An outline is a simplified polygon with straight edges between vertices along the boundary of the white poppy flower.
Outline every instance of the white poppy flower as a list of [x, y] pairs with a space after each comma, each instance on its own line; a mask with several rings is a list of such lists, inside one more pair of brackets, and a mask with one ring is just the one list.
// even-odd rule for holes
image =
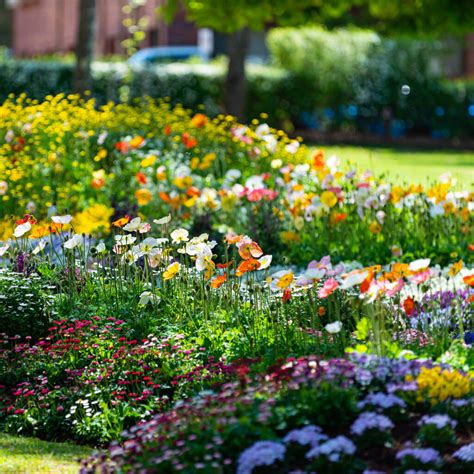
[[173, 231], [170, 235], [172, 239], [173, 243], [177, 243], [184, 242], [188, 241], [189, 232], [185, 229], [181, 228], [178, 228]]
[[69, 249], [74, 249], [74, 248], [83, 244], [83, 236], [80, 234], [74, 234], [73, 236], [64, 243], [64, 248]]
[[155, 219], [153, 222], [159, 225], [163, 225], [168, 224], [171, 220], [171, 216], [169, 213], [168, 215], [159, 219]]
[[272, 255], [264, 255], [258, 260], [260, 264], [260, 266], [258, 269], [259, 271], [262, 270], [269, 268], [271, 264], [272, 260]]
[[51, 218], [54, 223], [59, 224], [65, 225], [70, 223], [72, 219], [72, 216], [70, 215], [65, 215], [63, 216], [52, 216], [52, 218]]
[[47, 242], [42, 240], [41, 240], [35, 248], [33, 249], [32, 254], [36, 255], [37, 254], [42, 251], [45, 247]]
[[140, 296], [139, 304], [143, 306], [146, 306], [149, 302], [158, 303], [161, 301], [161, 298], [150, 291], [144, 291]]
[[336, 334], [340, 332], [342, 328], [342, 323], [339, 321], [335, 321], [335, 322], [328, 324], [325, 326], [325, 330], [329, 333], [332, 334]]
[[23, 224], [21, 224], [16, 227], [14, 233], [13, 232], [14, 237], [19, 238], [23, 236], [25, 234], [30, 231], [32, 227], [30, 222], [26, 222]]
[[124, 226], [123, 229], [129, 232], [134, 232], [140, 229], [142, 225], [142, 222], [140, 217], [135, 217], [137, 218], [132, 219], [129, 223]]
[[361, 272], [359, 271], [355, 271], [348, 274], [340, 286], [341, 287], [339, 288], [344, 290], [360, 284], [367, 278], [368, 272], [366, 271]]
[[409, 264], [409, 270], [413, 272], [417, 272], [426, 268], [430, 265], [430, 261], [432, 261], [428, 258], [426, 259], [419, 259], [414, 261]]
[[106, 251], [106, 247], [104, 243], [102, 242], [101, 242], [96, 246], [96, 250], [98, 254], [105, 253]]
[[305, 271], [304, 276], [305, 277], [312, 280], [318, 280], [322, 278], [326, 275], [327, 269], [325, 268], [310, 268]]
[[10, 245], [8, 244], [3, 245], [5, 246], [0, 247], [0, 257], [1, 257], [7, 252], [10, 247]]
[[129, 234], [125, 234], [127, 235], [116, 235], [115, 237], [115, 241], [116, 239], [118, 245], [129, 245], [135, 242], [136, 241], [136, 237]]

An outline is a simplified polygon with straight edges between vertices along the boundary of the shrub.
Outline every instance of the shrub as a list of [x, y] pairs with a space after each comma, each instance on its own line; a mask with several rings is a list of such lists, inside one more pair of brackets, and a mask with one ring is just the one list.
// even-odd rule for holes
[[16, 273], [4, 271], [0, 271], [0, 323], [1, 331], [11, 337], [18, 336], [30, 336], [33, 340], [37, 340], [41, 336], [45, 335], [49, 326], [51, 315], [51, 307], [50, 300], [46, 295], [45, 281], [38, 276], [26, 276], [22, 273]]
[[313, 125], [321, 129], [334, 129], [347, 128], [362, 131], [380, 133], [384, 131], [384, 122], [391, 121], [389, 133], [398, 134], [407, 132], [429, 134], [438, 137], [469, 136], [474, 126], [474, 118], [468, 108], [472, 104], [474, 88], [471, 83], [459, 83], [445, 82], [440, 79], [442, 57], [447, 50], [440, 42], [384, 39], [371, 32], [351, 32], [343, 30], [328, 32], [316, 27], [302, 28], [276, 28], [269, 33], [268, 44], [276, 64], [307, 84], [305, 90], [306, 110], [309, 114]]
[[[431, 134], [436, 137], [471, 136], [474, 125], [474, 115], [468, 111], [474, 100], [474, 86], [472, 81], [442, 81], [432, 69], [431, 58], [439, 48], [431, 43], [381, 40], [372, 33], [327, 32], [309, 29], [298, 30], [278, 29], [271, 32], [269, 42], [277, 64], [286, 68], [252, 65], [248, 67], [247, 119], [252, 119], [264, 112], [269, 115], [269, 123], [290, 130], [303, 127], [316, 127], [320, 129], [383, 132], [385, 115], [389, 112], [392, 118], [389, 132], [393, 134], [411, 132]], [[222, 90], [224, 81], [224, 70], [220, 65], [174, 64], [130, 72], [122, 63], [95, 63], [93, 70], [93, 97], [101, 104], [149, 96], [157, 99], [170, 98], [172, 104], [181, 104], [196, 111], [204, 108], [212, 117], [223, 110]], [[53, 62], [2, 60], [0, 64], [0, 100], [4, 100], [12, 94], [26, 93], [30, 97], [38, 100], [62, 92], [68, 95], [72, 90], [73, 65]], [[410, 94], [401, 93], [404, 85], [410, 86]], [[314, 49], [304, 46], [306, 40]]]

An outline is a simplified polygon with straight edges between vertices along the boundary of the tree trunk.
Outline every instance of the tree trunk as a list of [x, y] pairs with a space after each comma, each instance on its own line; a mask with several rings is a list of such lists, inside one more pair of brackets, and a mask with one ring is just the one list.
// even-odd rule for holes
[[229, 36], [228, 53], [229, 59], [227, 75], [225, 83], [224, 100], [225, 98], [225, 108], [227, 113], [235, 116], [240, 120], [244, 120], [245, 116], [246, 88], [245, 62], [249, 39], [249, 30], [245, 28], [234, 33]]
[[96, 10], [96, 0], [79, 0], [79, 21], [77, 33], [76, 48], [76, 64], [74, 76], [74, 91], [82, 95], [88, 90], [92, 89], [91, 66], [94, 50]]

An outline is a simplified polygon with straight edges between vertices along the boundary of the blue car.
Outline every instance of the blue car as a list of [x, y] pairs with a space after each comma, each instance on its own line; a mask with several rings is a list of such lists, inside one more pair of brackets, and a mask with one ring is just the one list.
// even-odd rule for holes
[[143, 49], [134, 54], [128, 59], [128, 63], [135, 66], [142, 66], [181, 61], [194, 57], [198, 57], [207, 62], [209, 58], [198, 46], [165, 46], [163, 47], [156, 47]]

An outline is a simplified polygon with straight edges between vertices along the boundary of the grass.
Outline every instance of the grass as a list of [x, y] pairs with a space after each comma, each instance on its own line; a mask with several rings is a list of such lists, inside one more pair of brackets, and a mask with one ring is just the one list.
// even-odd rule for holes
[[76, 459], [87, 457], [93, 451], [89, 448], [68, 443], [62, 443], [46, 442], [33, 438], [9, 436], [10, 435], [0, 434], [0, 474], [62, 474], [77, 473], [79, 469], [79, 464]]
[[384, 174], [393, 182], [401, 184], [405, 182], [416, 183], [427, 185], [434, 181], [442, 174], [449, 171], [456, 180], [458, 184], [457, 188], [472, 189], [474, 185], [474, 152], [452, 151], [419, 151], [384, 148], [372, 148], [349, 146], [323, 146], [326, 157], [337, 155], [343, 163], [351, 161], [360, 170], [370, 169], [378, 175]]

